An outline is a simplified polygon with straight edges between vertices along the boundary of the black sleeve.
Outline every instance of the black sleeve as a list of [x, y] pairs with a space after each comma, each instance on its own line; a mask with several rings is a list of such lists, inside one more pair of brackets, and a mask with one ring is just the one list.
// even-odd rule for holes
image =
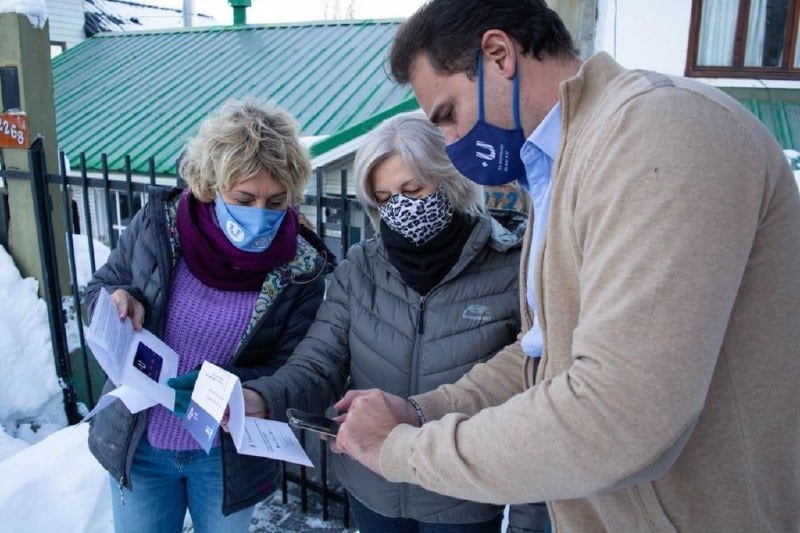
[[280, 420], [285, 419], [285, 411], [289, 407], [320, 413], [335, 399], [342, 394], [346, 386], [350, 370], [349, 334], [350, 322], [348, 272], [350, 263], [345, 261], [336, 269], [325, 300], [320, 307], [316, 317], [304, 339], [297, 345], [288, 361], [272, 375], [248, 382], [246, 386], [260, 393], [264, 398], [273, 417]]

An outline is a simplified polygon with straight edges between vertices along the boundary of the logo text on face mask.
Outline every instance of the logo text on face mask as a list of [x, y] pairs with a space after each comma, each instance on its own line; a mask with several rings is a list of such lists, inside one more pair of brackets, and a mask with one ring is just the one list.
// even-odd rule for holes
[[226, 223], [226, 229], [228, 234], [234, 242], [241, 242], [244, 238], [244, 232], [242, 228], [232, 220], [228, 220]]
[[485, 122], [484, 111], [483, 64], [482, 56], [478, 57], [478, 119], [468, 133], [446, 147], [446, 152], [458, 171], [469, 179], [481, 185], [498, 186], [517, 180], [525, 180], [525, 168], [519, 153], [526, 140], [521, 124], [519, 112], [519, 68], [515, 72], [513, 82], [513, 97], [514, 129], [506, 129]]
[[241, 250], [249, 252], [263, 252], [269, 247], [273, 239], [277, 235], [287, 211], [237, 205], [230, 205], [225, 203], [221, 195], [217, 195], [214, 201], [214, 209], [222, 231], [230, 242]]
[[476, 157], [485, 160], [481, 164], [484, 168], [488, 166], [488, 161], [493, 161], [496, 155], [496, 152], [493, 146], [486, 142], [480, 140], [476, 140]]
[[509, 159], [510, 155], [509, 151], [505, 149], [504, 145], [500, 145], [500, 156], [497, 162], [497, 169], [502, 172], [508, 172], [509, 170], [510, 161]]

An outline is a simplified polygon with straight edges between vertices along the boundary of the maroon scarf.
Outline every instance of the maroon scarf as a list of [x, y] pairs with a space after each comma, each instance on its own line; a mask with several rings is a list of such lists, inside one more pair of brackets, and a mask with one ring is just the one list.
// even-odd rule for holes
[[277, 233], [268, 249], [263, 252], [246, 252], [235, 247], [223, 233], [216, 219], [213, 203], [200, 202], [187, 190], [182, 193], [177, 212], [177, 226], [181, 247], [181, 253], [191, 273], [205, 285], [219, 290], [232, 291], [247, 291], [260, 290], [267, 274], [271, 270], [292, 260], [296, 256], [299, 225], [296, 207], [290, 207]]

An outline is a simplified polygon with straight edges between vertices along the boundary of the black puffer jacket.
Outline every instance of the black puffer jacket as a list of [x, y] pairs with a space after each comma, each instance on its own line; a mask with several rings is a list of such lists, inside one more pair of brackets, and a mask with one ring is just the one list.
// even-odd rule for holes
[[[125, 289], [145, 306], [144, 327], [161, 338], [164, 330], [167, 306], [174, 269], [180, 254], [178, 239], [169, 236], [175, 234], [175, 214], [181, 189], [150, 188], [148, 203], [134, 216], [105, 265], [97, 271], [87, 288], [86, 300], [88, 308], [92, 311], [101, 287], [111, 292], [117, 289]], [[301, 226], [301, 236], [298, 240], [298, 252], [294, 260], [278, 268], [282, 279], [287, 282], [273, 300], [264, 297], [263, 291], [254, 311], [255, 325], [239, 345], [228, 369], [244, 381], [272, 374], [285, 363], [298, 342], [303, 338], [323, 298], [324, 290], [324, 274], [333, 270], [334, 257], [317, 236]], [[146, 429], [147, 411], [133, 415], [118, 400], [93, 418], [89, 436], [89, 448], [103, 467], [122, 484], [131, 489], [130, 470], [135, 450]], [[223, 513], [227, 515], [257, 503], [275, 489], [279, 474], [279, 463], [266, 459], [237, 454], [229, 434], [221, 433], [224, 481]], [[103, 393], [115, 387], [107, 381]]]
[[[342, 395], [348, 386], [353, 389], [378, 388], [403, 397], [428, 391], [444, 383], [453, 383], [477, 363], [484, 361], [515, 339], [520, 327], [518, 282], [522, 223], [517, 221], [514, 234], [486, 215], [478, 219], [456, 263], [445, 277], [424, 296], [409, 287], [389, 260], [380, 238], [361, 242], [349, 249], [347, 258], [336, 270], [326, 298], [305, 338], [297, 347], [286, 365], [273, 375], [246, 384], [264, 397], [274, 418], [284, 419], [286, 407], [320, 412]], [[371, 509], [386, 516], [410, 518], [426, 522], [451, 523], [474, 523], [489, 520], [501, 511], [500, 507], [460, 500], [433, 493], [412, 485], [391, 483], [345, 456], [337, 455], [332, 459], [336, 475], [348, 491]]]

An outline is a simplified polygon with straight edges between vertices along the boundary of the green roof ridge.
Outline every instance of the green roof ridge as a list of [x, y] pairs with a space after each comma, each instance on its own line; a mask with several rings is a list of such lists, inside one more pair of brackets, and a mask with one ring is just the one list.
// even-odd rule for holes
[[189, 27], [150, 29], [135, 30], [98, 32], [88, 39], [101, 38], [121, 38], [153, 34], [207, 33], [214, 32], [247, 31], [262, 29], [272, 29], [306, 27], [333, 26], [362, 26], [403, 23], [405, 18], [397, 18], [375, 19], [366, 19], [326, 20], [253, 24], [249, 24], [241, 26], [229, 25], [201, 26]]
[[419, 105], [415, 97], [412, 96], [392, 107], [384, 110], [372, 116], [361, 122], [334, 134], [313, 144], [310, 148], [311, 157], [315, 157], [325, 153], [345, 143], [361, 136], [369, 132], [377, 125], [384, 120], [400, 113], [419, 109]]

